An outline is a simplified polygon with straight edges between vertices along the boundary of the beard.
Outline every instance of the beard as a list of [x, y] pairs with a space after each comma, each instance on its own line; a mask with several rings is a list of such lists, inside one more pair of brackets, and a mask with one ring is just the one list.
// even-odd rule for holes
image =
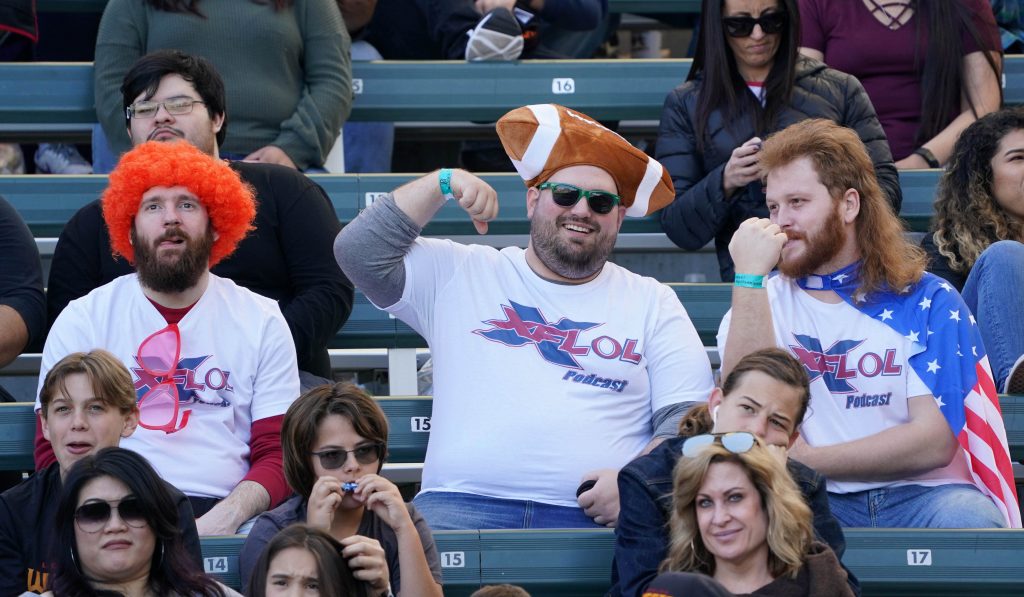
[[[134, 228], [130, 232], [135, 254], [135, 267], [142, 285], [155, 291], [163, 293], [179, 293], [195, 286], [204, 272], [208, 270], [209, 258], [214, 240], [212, 227], [208, 226], [205, 233], [200, 239], [193, 239], [179, 228], [169, 229], [151, 242], [140, 241]], [[173, 255], [159, 256], [157, 248], [162, 241], [173, 238], [184, 239], [184, 250]]]
[[[588, 278], [601, 270], [606, 262], [614, 246], [616, 238], [616, 234], [602, 235], [602, 226], [594, 220], [562, 215], [553, 220], [536, 218], [531, 224], [531, 241], [535, 254], [548, 269], [560, 276], [573, 281]], [[588, 245], [560, 239], [559, 234], [563, 224], [569, 222], [580, 222], [593, 230], [590, 234], [594, 236], [594, 242]]]
[[836, 257], [842, 248], [845, 240], [845, 231], [837, 202], [836, 208], [817, 231], [808, 234], [792, 231], [786, 231], [788, 239], [804, 240], [805, 248], [803, 255], [793, 259], [781, 259], [778, 266], [780, 272], [790, 278], [801, 278], [814, 273]]

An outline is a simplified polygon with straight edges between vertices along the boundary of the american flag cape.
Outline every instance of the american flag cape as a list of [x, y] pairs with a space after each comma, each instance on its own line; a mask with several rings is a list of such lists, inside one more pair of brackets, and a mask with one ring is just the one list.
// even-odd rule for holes
[[832, 289], [849, 304], [865, 315], [881, 321], [912, 342], [914, 347], [908, 363], [930, 390], [966, 455], [969, 468], [976, 486], [992, 499], [1004, 515], [1010, 528], [1021, 528], [1021, 519], [1011, 462], [995, 383], [975, 319], [957, 291], [943, 279], [926, 272], [920, 282], [897, 293], [887, 290], [872, 293], [867, 301], [857, 290], [859, 261], [826, 276], [810, 276], [796, 281], [803, 289]]

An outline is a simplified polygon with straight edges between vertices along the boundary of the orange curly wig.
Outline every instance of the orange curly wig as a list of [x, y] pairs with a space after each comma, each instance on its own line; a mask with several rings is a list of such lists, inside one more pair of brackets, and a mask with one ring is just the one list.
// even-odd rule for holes
[[212, 247], [209, 263], [211, 268], [232, 253], [249, 231], [255, 229], [252, 225], [256, 212], [253, 191], [226, 162], [213, 158], [185, 141], [169, 142], [150, 141], [137, 146], [124, 155], [109, 176], [109, 184], [101, 198], [102, 211], [109, 233], [113, 253], [123, 255], [130, 263], [134, 263], [134, 250], [130, 240], [130, 231], [144, 193], [154, 187], [184, 186], [197, 197], [207, 211], [213, 229], [219, 235]]

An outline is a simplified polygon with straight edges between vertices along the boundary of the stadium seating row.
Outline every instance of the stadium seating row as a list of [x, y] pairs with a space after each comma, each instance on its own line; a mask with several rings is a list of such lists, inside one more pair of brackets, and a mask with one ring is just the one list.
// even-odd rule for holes
[[[628, 60], [533, 60], [486, 63], [411, 61], [354, 62], [353, 67], [353, 89], [356, 95], [351, 117], [353, 121], [435, 122], [493, 121], [513, 107], [537, 103], [559, 102], [601, 120], [659, 120], [666, 93], [684, 80], [692, 61], [684, 59]], [[49, 139], [87, 140], [95, 119], [92, 63], [0, 63], [0, 137], [16, 140]], [[1007, 56], [1003, 78], [1005, 104], [1024, 104], [1024, 56]]]
[[[701, 0], [609, 0], [609, 8], [612, 13], [700, 13]], [[40, 12], [101, 12], [107, 4], [107, 0], [37, 0], [37, 7]]]
[[[998, 530], [847, 529], [845, 563], [858, 576], [865, 596], [908, 596], [1019, 595], [1024, 593], [1024, 576], [1020, 564], [1020, 555], [1024, 549], [1024, 531]], [[466, 596], [481, 585], [507, 583], [520, 585], [537, 597], [548, 595], [589, 597], [604, 594], [609, 587], [615, 534], [610, 530], [553, 530], [513, 531], [481, 530], [477, 531], [439, 531], [434, 533], [443, 571], [445, 596], [454, 597]], [[239, 582], [237, 555], [245, 538], [239, 536], [202, 538], [203, 554], [207, 570], [229, 585], [238, 588]]]

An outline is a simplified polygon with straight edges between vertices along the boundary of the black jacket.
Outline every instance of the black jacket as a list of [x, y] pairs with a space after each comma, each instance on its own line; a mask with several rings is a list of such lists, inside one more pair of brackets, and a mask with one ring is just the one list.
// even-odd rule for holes
[[34, 42], [38, 41], [36, 10], [35, 2], [31, 0], [8, 0], [0, 4], [0, 32], [9, 31], [27, 37]]
[[[751, 217], [768, 217], [762, 184], [756, 181], [739, 190], [730, 198], [725, 197], [722, 185], [724, 168], [733, 150], [756, 135], [753, 115], [748, 113], [727, 125], [723, 111], [718, 110], [712, 113], [705, 127], [707, 137], [702, 150], [698, 149], [694, 125], [702, 77], [675, 88], [665, 99], [655, 156], [671, 174], [676, 192], [675, 201], [661, 211], [661, 224], [668, 237], [677, 245], [687, 250], [698, 250], [714, 238], [723, 281], [732, 281], [735, 273], [727, 245], [739, 224]], [[822, 63], [802, 56], [798, 61], [796, 79], [790, 105], [779, 113], [778, 121], [769, 134], [806, 119], [826, 118], [855, 130], [867, 147], [882, 189], [898, 213], [902, 200], [898, 176], [885, 135], [868, 96], [856, 78], [827, 67]]]

